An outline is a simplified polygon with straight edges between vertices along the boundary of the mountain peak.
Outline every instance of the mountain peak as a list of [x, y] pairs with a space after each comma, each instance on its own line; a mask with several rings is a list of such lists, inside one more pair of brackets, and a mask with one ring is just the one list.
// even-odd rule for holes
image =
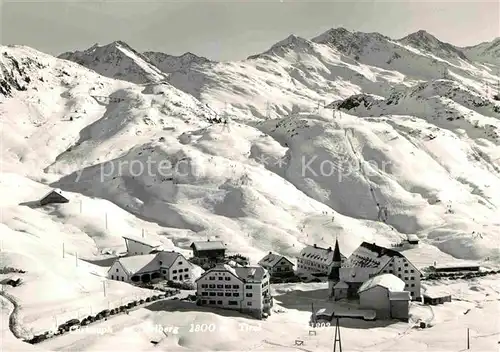
[[144, 83], [161, 81], [166, 78], [161, 71], [156, 67], [143, 55], [138, 52], [126, 43], [120, 40], [117, 40], [105, 45], [95, 44], [86, 50], [62, 53], [58, 58], [72, 61], [95, 71], [104, 76], [112, 78], [119, 79], [141, 84]]
[[468, 60], [465, 54], [459, 49], [451, 44], [440, 41], [437, 37], [424, 30], [417, 30], [419, 31], [410, 34], [398, 40], [401, 44], [410, 46], [415, 48], [435, 55], [439, 57], [450, 58], [459, 58], [463, 60]]

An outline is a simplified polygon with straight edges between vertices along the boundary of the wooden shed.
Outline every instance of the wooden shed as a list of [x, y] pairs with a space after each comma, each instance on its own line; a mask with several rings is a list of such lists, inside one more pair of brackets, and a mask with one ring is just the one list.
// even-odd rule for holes
[[47, 204], [62, 203], [67, 203], [70, 201], [65, 197], [63, 196], [60, 190], [56, 189], [49, 191], [44, 197], [40, 199], [39, 203], [42, 207], [43, 206]]

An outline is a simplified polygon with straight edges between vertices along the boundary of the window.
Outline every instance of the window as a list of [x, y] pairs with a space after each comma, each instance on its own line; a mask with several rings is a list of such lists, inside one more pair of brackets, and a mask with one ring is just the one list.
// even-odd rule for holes
[[162, 273], [165, 274], [168, 272], [166, 270], [162, 270]]
[[245, 288], [248, 289], [252, 289], [252, 285], [246, 285]]
[[124, 277], [122, 275], [121, 280], [122, 281], [124, 281]]
[[114, 279], [114, 277], [115, 276], [111, 275], [111, 279]]
[[404, 266], [407, 267], [408, 267], [408, 263], [405, 263]]
[[189, 274], [185, 274], [184, 277], [185, 279], [189, 278]]
[[398, 267], [398, 271], [401, 271], [403, 269], [399, 268]]
[[162, 265], [162, 261], [160, 259], [159, 264], [160, 265]]
[[219, 284], [218, 283], [217, 288], [221, 289], [224, 288], [224, 285], [222, 285]]
[[412, 269], [411, 268], [410, 273], [414, 273], [414, 270]]
[[225, 289], [231, 289], [231, 285], [225, 285]]
[[119, 272], [119, 269], [117, 267], [116, 272]]
[[233, 295], [229, 292], [226, 292], [225, 295], [226, 297], [230, 297]]
[[246, 297], [253, 297], [253, 294], [251, 293], [246, 293]]
[[180, 261], [179, 260], [178, 265], [182, 265], [182, 261]]
[[221, 300], [217, 301], [218, 306], [219, 305], [222, 305], [223, 304]]
[[201, 287], [203, 288], [207, 288], [208, 285], [206, 284], [202, 284]]
[[210, 275], [209, 280], [213, 280], [211, 281], [215, 280], [215, 277], [211, 276]]
[[202, 302], [201, 300], [202, 304], [207, 304], [207, 300], [202, 300]]
[[415, 284], [411, 284], [411, 287], [415, 287]]
[[227, 281], [230, 281], [230, 277], [225, 277], [226, 282]]
[[215, 300], [211, 300], [210, 299], [209, 304], [215, 305], [216, 303], [216, 301]]
[[404, 270], [404, 273], [408, 273], [408, 270]]
[[215, 284], [209, 284], [209, 288], [215, 288]]
[[252, 302], [247, 302], [247, 306], [252, 306]]
[[177, 276], [173, 276], [172, 280], [173, 278], [173, 280], [177, 280]]
[[188, 272], [189, 270], [189, 268], [185, 268], [184, 271], [184, 272]]
[[404, 280], [407, 281], [408, 281], [408, 277], [404, 277]]
[[209, 296], [216, 296], [216, 292], [209, 292]]
[[202, 292], [202, 296], [208, 296], [208, 292]]
[[173, 270], [173, 273], [177, 273], [177, 270]]
[[233, 293], [233, 297], [239, 297], [239, 293], [235, 292], [237, 293]]
[[412, 276], [411, 278], [410, 276], [410, 280], [415, 280], [415, 277]]
[[239, 289], [239, 285], [233, 285], [233, 289]]
[[221, 276], [218, 277], [219, 280], [223, 280], [223, 277]]
[[229, 306], [233, 305], [237, 305], [238, 304], [237, 301], [228, 301], [228, 305], [231, 305]]
[[217, 292], [217, 296], [222, 296], [225, 294], [222, 292]]

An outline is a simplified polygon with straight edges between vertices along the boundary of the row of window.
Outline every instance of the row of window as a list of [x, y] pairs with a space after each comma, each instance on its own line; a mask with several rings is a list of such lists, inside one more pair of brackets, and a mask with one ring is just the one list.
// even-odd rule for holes
[[[237, 292], [232, 292], [234, 293], [228, 292], [202, 292], [202, 296], [218, 296], [223, 297], [221, 296], [230, 297], [238, 297], [241, 295]], [[253, 297], [253, 294], [251, 293], [246, 293], [246, 295], [245, 296], [249, 298]]]
[[[201, 302], [202, 304], [219, 305], [223, 305], [223, 301], [219, 300], [218, 301], [212, 300], [206, 301], [208, 300], [202, 300]], [[236, 301], [228, 301], [228, 305], [231, 306], [237, 306], [238, 304], [238, 302]], [[247, 306], [252, 306], [252, 302], [247, 302]]]
[[173, 276], [172, 279], [173, 281], [177, 280], [181, 280], [185, 279], [183, 280], [189, 279], [189, 274], [183, 274], [185, 275]]
[[[231, 279], [231, 277], [229, 276], [218, 276], [218, 280], [223, 281], [221, 280], [230, 281]], [[209, 280], [213, 281], [217, 279], [216, 278], [215, 276], [209, 276]]]
[[[113, 275], [111, 275], [111, 279], [115, 279], [115, 276]], [[116, 280], [120, 280], [120, 277], [118, 276], [116, 276]], [[121, 276], [121, 281], [124, 281], [124, 278], [125, 277]]]
[[189, 270], [189, 268], [181, 268], [177, 270], [174, 270], [172, 271], [174, 274], [178, 272], [180, 273], [184, 272], [188, 272]]
[[235, 284], [236, 285], [232, 285], [226, 284], [227, 285], [217, 284], [218, 285], [212, 284], [202, 284], [201, 287], [204, 288], [213, 288], [224, 289], [222, 288], [229, 289], [239, 289], [240, 287], [239, 285]]

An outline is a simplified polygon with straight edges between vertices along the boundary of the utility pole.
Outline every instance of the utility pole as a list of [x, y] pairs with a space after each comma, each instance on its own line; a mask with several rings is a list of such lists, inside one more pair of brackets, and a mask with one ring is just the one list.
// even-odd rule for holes
[[471, 349], [470, 348], [470, 331], [468, 327], [467, 329], [467, 350]]
[[63, 241], [62, 246], [62, 255], [64, 259], [65, 257], [65, 246]]
[[106, 296], [106, 283], [107, 282], [103, 281], [103, 291], [105, 298]]
[[333, 352], [337, 352], [337, 341], [338, 343], [338, 348], [339, 346], [338, 352], [342, 352], [342, 349], [340, 331], [339, 318], [338, 316], [334, 316], [335, 320], [336, 318], [335, 334], [334, 341], [334, 345]]

